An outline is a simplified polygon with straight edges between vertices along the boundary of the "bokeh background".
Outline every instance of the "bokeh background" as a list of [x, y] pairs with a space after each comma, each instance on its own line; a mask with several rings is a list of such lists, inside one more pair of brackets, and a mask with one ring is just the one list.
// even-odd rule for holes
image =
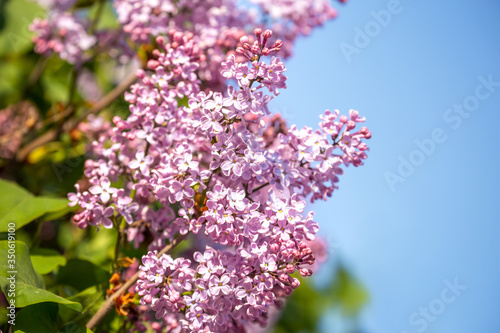
[[[489, 96], [474, 106], [474, 96], [481, 77], [500, 83], [500, 4], [496, 1], [401, 1], [375, 0], [371, 1], [351, 1], [341, 10], [338, 18], [299, 43], [294, 56], [288, 63], [289, 87], [274, 104], [275, 111], [284, 113], [290, 123], [315, 127], [318, 116], [324, 109], [357, 110], [367, 118], [367, 125], [373, 133], [366, 165], [359, 169], [349, 168], [340, 182], [340, 188], [330, 201], [314, 204], [322, 235], [329, 240], [330, 260], [314, 281], [319, 285], [325, 284], [340, 261], [369, 291], [369, 301], [362, 311], [356, 331], [374, 333], [451, 332], [500, 332], [498, 315], [500, 287], [499, 242], [498, 188], [500, 184], [497, 139], [500, 105], [500, 85]], [[434, 129], [441, 129], [445, 140], [421, 160], [417, 143], [431, 138]], [[464, 290], [442, 309], [439, 301], [448, 281], [453, 284], [455, 280]], [[323, 333], [342, 330], [337, 311], [331, 310], [321, 323]], [[396, 4], [397, 11], [385, 27], [377, 23], [372, 12], [386, 11]], [[401, 159], [410, 162], [410, 156], [418, 165], [405, 171]], [[462, 117], [453, 111], [454, 106], [465, 104]], [[367, 44], [358, 34], [358, 30], [369, 32]], [[421, 309], [431, 307], [428, 319], [420, 313]]]
[[[500, 3], [493, 0], [464, 1], [384, 0], [351, 0], [339, 10], [339, 17], [298, 42], [294, 55], [288, 62], [288, 87], [270, 106], [271, 111], [282, 114], [292, 125], [317, 127], [318, 117], [325, 109], [338, 109], [345, 114], [351, 107], [367, 118], [366, 125], [373, 134], [366, 164], [359, 169], [347, 168], [332, 199], [309, 207], [315, 211], [321, 234], [327, 244], [328, 260], [313, 278], [296, 291], [278, 321], [275, 332], [402, 333], [426, 332], [437, 333], [500, 332], [500, 321], [497, 314], [500, 303], [500, 269], [498, 259], [500, 231], [498, 213], [500, 178], [496, 173], [500, 166], [496, 142], [499, 123], [500, 89]], [[18, 14], [4, 13], [6, 2], [0, 1], [0, 34], [9, 38], [0, 39], [0, 108], [20, 99], [26, 92], [26, 83], [39, 57], [32, 52], [26, 28], [36, 12], [19, 0], [10, 0]], [[29, 164], [11, 167], [17, 182], [37, 195], [64, 196], [81, 177], [84, 147], [72, 145], [73, 138], [63, 136], [60, 142], [41, 148], [30, 155]], [[75, 230], [61, 219], [53, 217], [19, 231], [17, 236], [31, 247], [61, 248], [100, 267], [108, 265], [114, 239], [110, 233]], [[51, 59], [38, 85], [29, 91], [31, 100], [54, 102], [66, 97], [69, 66]], [[126, 103], [118, 101], [108, 109], [107, 117], [126, 111]], [[65, 172], [63, 181], [55, 173], [54, 165], [71, 166], [71, 172]], [[97, 75], [106, 78], [107, 67], [95, 68]], [[14, 44], [16, 56], [4, 56]]]

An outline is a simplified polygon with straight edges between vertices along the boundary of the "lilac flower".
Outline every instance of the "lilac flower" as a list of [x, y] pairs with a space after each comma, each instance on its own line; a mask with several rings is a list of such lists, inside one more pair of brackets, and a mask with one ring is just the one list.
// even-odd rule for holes
[[139, 168], [142, 174], [148, 176], [150, 172], [150, 166], [153, 162], [154, 161], [154, 157], [150, 155], [145, 156], [145, 152], [143, 151], [138, 151], [136, 154], [136, 159], [132, 160], [129, 164], [129, 168], [131, 169], [135, 169]]
[[95, 185], [90, 188], [88, 191], [94, 195], [99, 195], [100, 200], [104, 203], [107, 203], [110, 199], [112, 194], [116, 192], [118, 190], [115, 188], [110, 187], [111, 184], [109, 180], [110, 179], [104, 178], [100, 180], [100, 185]]
[[274, 229], [274, 234], [280, 236], [282, 240], [286, 241], [290, 239], [290, 235], [292, 235], [294, 231], [294, 228], [292, 224], [287, 224], [289, 223], [285, 220], [279, 220], [277, 225]]
[[268, 273], [264, 273], [260, 275], [256, 275], [254, 278], [254, 284], [256, 285], [256, 289], [260, 291], [269, 290], [274, 286], [272, 285], [274, 285], [272, 276]]
[[239, 211], [244, 211], [247, 206], [245, 200], [245, 191], [229, 190], [228, 193], [229, 204], [231, 208], [235, 209]]
[[195, 290], [191, 296], [187, 295], [183, 296], [184, 300], [184, 304], [185, 303], [187, 307], [194, 307], [199, 303], [207, 299], [206, 292], [207, 291], [203, 291]]
[[212, 111], [213, 112], [220, 112], [224, 106], [229, 106], [233, 103], [232, 102], [230, 98], [223, 98], [222, 94], [217, 92], [218, 93], [214, 93], [213, 98], [214, 99], [209, 99], [205, 101], [204, 107]]
[[276, 216], [278, 220], [284, 220], [286, 216], [287, 206], [286, 202], [282, 200], [275, 200], [271, 206], [271, 207]]
[[207, 321], [208, 317], [204, 312], [202, 308], [198, 306], [195, 306], [190, 308], [186, 315], [186, 319], [190, 320], [191, 323], [195, 329], [198, 329], [202, 327], [203, 323]]
[[[159, 251], [180, 235], [195, 234], [192, 251], [175, 259], [168, 254], [157, 258], [157, 252], [152, 251], [143, 257], [135, 288], [141, 298], [138, 317], [149, 323], [153, 322], [157, 331], [180, 332], [236, 332], [251, 322], [265, 324], [270, 309], [284, 300], [301, 283], [291, 275], [297, 271], [304, 276], [309, 276], [316, 263], [316, 249], [309, 241], [315, 239], [318, 228], [311, 212], [304, 218], [305, 200], [328, 199], [336, 189], [342, 165], [362, 165], [368, 148], [363, 140], [372, 137], [367, 127], [355, 128], [363, 120], [356, 111], [349, 111], [349, 118], [327, 110], [320, 118], [319, 128], [288, 126], [282, 116], [269, 114], [267, 103], [286, 87], [285, 66], [279, 58], [267, 58], [271, 53], [291, 50], [280, 41], [270, 42], [273, 32], [256, 28], [253, 39], [238, 34], [247, 23], [236, 29], [226, 29], [226, 18], [236, 17], [233, 6], [225, 6], [222, 12], [213, 2], [198, 2], [195, 11], [205, 13], [192, 21], [199, 31], [196, 35], [177, 29], [176, 10], [181, 8], [186, 19], [193, 16], [189, 2], [133, 0], [116, 0], [115, 5], [126, 36], [137, 42], [144, 42], [160, 47], [152, 51], [145, 69], [137, 71], [138, 80], [125, 95], [131, 113], [126, 119], [113, 118], [114, 128], [108, 127], [91, 146], [96, 159], [86, 161], [84, 173], [92, 186], [85, 192], [76, 187], [76, 192], [68, 196], [70, 204], [82, 207], [73, 219], [81, 227], [93, 226], [111, 228], [114, 221], [127, 221], [127, 242]], [[321, 21], [325, 14], [303, 1], [303, 6], [312, 13], [290, 12], [285, 1], [277, 0], [278, 7], [256, 0], [264, 8], [274, 8], [276, 16], [305, 31], [314, 24], [303, 21], [309, 14]], [[239, 41], [241, 45], [236, 51], [238, 58], [225, 52]], [[160, 32], [164, 32], [151, 44], [150, 36]], [[233, 83], [223, 82], [222, 76], [236, 79]], [[313, 0], [324, 9], [325, 0]], [[207, 242], [217, 244], [217, 249], [206, 246]], [[119, 189], [111, 188], [111, 182], [121, 185]], [[208, 20], [215, 24], [206, 30]], [[227, 58], [221, 69], [220, 60]], [[193, 264], [188, 258], [193, 251]], [[296, 10], [298, 4], [288, 5]]]
[[102, 224], [104, 228], [110, 229], [113, 228], [113, 223], [109, 217], [113, 216], [114, 211], [113, 207], [110, 207], [104, 208], [101, 206], [95, 206], [93, 210], [94, 215], [93, 217], [94, 221], [93, 223], [97, 225]]
[[78, 204], [79, 204], [82, 198], [82, 194], [80, 192], [80, 188], [79, 184], [75, 184], [76, 192], [77, 193], [68, 193], [68, 198], [70, 202], [69, 201], [68, 206], [73, 207]]
[[237, 90], [232, 86], [228, 86], [227, 90], [228, 98], [228, 106], [234, 105], [235, 108], [239, 110], [243, 110], [247, 108], [248, 106], [248, 98], [246, 98], [246, 94], [245, 92], [241, 90]]
[[236, 75], [235, 58], [236, 57], [233, 54], [229, 55], [226, 61], [221, 63], [221, 69], [222, 67], [221, 73], [226, 79], [230, 79]]
[[231, 292], [231, 288], [228, 284], [230, 280], [230, 279], [229, 275], [225, 274], [220, 277], [220, 278], [216, 276], [211, 276], [209, 284], [210, 284], [210, 288], [209, 290], [212, 295], [218, 295], [221, 293], [225, 295], [227, 295]]
[[185, 197], [193, 197], [195, 193], [195, 191], [190, 187], [193, 185], [193, 181], [189, 178], [188, 178], [183, 181], [174, 181], [171, 186], [171, 192], [172, 194], [170, 198], [171, 202], [173, 203], [180, 200]]
[[217, 268], [210, 262], [207, 262], [207, 266], [199, 266], [197, 270], [198, 273], [201, 274], [203, 279], [207, 281], [211, 278], [212, 274], [214, 274], [217, 272]]
[[223, 118], [221, 113], [219, 112], [213, 112], [207, 111], [203, 116], [201, 119], [201, 126], [203, 130], [207, 131], [213, 135], [223, 132], [223, 128], [220, 122]]
[[260, 266], [262, 270], [270, 272], [273, 272], [277, 270], [277, 266], [276, 259], [275, 255], [266, 255], [262, 254], [264, 255], [259, 256]]
[[133, 202], [132, 198], [124, 196], [122, 195], [123, 190], [118, 190], [117, 193], [116, 208], [118, 213], [123, 216], [123, 217], [128, 224], [132, 224], [134, 221], [133, 214], [135, 214], [139, 209], [139, 204], [135, 202]]
[[282, 185], [286, 187], [290, 186], [290, 185], [299, 175], [299, 171], [298, 173], [297, 169], [293, 169], [288, 161], [285, 161], [282, 166], [278, 166], [273, 169], [274, 174], [280, 179]]
[[159, 130], [159, 129], [155, 128], [153, 122], [147, 122], [142, 125], [143, 129], [141, 129], [136, 132], [136, 136], [139, 138], [144, 139], [149, 143], [155, 145], [157, 144], [157, 138]]
[[198, 164], [200, 164], [196, 161], [193, 161], [193, 155], [190, 153], [184, 153], [183, 155], [175, 158], [174, 162], [177, 166], [178, 170], [181, 172], [185, 172], [189, 169], [197, 170], [198, 168]]
[[249, 303], [251, 303], [255, 304], [254, 297], [255, 299], [255, 294], [257, 293], [257, 289], [253, 287], [253, 284], [251, 280], [247, 281], [240, 284], [235, 291], [235, 297], [240, 300], [244, 298], [247, 298]]
[[49, 55], [53, 52], [58, 53], [61, 58], [73, 64], [80, 64], [83, 60], [84, 56], [84, 52], [90, 49], [95, 44], [97, 40], [95, 36], [91, 36], [86, 33], [86, 27], [88, 23], [80, 19], [68, 12], [56, 12], [47, 20], [43, 20], [36, 18], [31, 25], [29, 29], [37, 34], [34, 39], [35, 43], [35, 51], [40, 54]]
[[233, 150], [229, 150], [224, 159], [225, 161], [221, 164], [221, 168], [223, 172], [227, 175], [229, 175], [232, 173], [236, 175], [237, 176], [241, 176], [243, 171], [243, 167], [246, 162], [244, 158], [240, 157], [239, 158]]
[[310, 240], [314, 240], [315, 239], [315, 235], [319, 229], [318, 223], [315, 222], [309, 219], [308, 219], [304, 225], [303, 226], [304, 234], [306, 239]]

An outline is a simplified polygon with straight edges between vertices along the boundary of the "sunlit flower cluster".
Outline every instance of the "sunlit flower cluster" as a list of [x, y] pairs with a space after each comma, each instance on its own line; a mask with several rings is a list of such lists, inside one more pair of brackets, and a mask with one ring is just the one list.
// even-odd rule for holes
[[[269, 309], [277, 305], [301, 283], [292, 274], [296, 272], [303, 276], [310, 276], [316, 258], [308, 243], [315, 239], [318, 228], [313, 212], [305, 213], [306, 200], [326, 199], [334, 190], [343, 165], [362, 166], [367, 147], [363, 140], [372, 137], [367, 127], [357, 128], [365, 119], [352, 109], [347, 117], [327, 110], [321, 117], [320, 129], [287, 127], [279, 116], [269, 114], [268, 103], [286, 87], [285, 65], [276, 55], [284, 44], [279, 40], [272, 42], [273, 33], [256, 28], [253, 36], [241, 36], [240, 45], [220, 66], [220, 75], [231, 82], [223, 92], [202, 90], [198, 76], [199, 63], [205, 56], [191, 34], [170, 30], [168, 40], [159, 36], [155, 42], [161, 46], [147, 64], [147, 70], [138, 70], [139, 83], [132, 85], [125, 97], [131, 106], [128, 119], [114, 118], [114, 128], [94, 142], [93, 149], [96, 158], [86, 162], [84, 172], [91, 185], [88, 190], [70, 194], [71, 204], [83, 208], [74, 218], [81, 228], [89, 225], [111, 228], [125, 220], [128, 240], [138, 246], [148, 240], [149, 253], [143, 258], [136, 290], [141, 297], [141, 303], [154, 312], [156, 318], [171, 329], [177, 328], [187, 332], [218, 332], [243, 331], [247, 323], [265, 323]], [[177, 235], [193, 234], [211, 244], [189, 258], [166, 255], [157, 256], [157, 251], [173, 241]]]

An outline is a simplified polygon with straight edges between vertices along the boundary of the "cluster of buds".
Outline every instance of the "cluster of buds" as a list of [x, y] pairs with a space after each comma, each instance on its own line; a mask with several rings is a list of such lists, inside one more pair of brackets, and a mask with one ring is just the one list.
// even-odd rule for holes
[[267, 56], [274, 52], [279, 52], [283, 44], [282, 40], [277, 40], [268, 48], [267, 44], [272, 35], [272, 31], [268, 29], [263, 32], [261, 28], [255, 28], [254, 33], [256, 38], [251, 45], [250, 40], [248, 36], [244, 36], [240, 38], [240, 43], [243, 45], [236, 48], [236, 52], [244, 56], [251, 61], [258, 61], [261, 56]]

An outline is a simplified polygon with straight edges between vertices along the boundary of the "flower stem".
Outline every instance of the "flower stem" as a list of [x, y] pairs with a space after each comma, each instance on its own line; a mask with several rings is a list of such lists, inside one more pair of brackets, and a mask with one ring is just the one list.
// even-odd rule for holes
[[264, 184], [252, 190], [253, 191], [249, 194], [251, 195], [258, 191], [264, 187], [270, 185], [270, 183], [268, 182]]
[[114, 272], [118, 272], [118, 263], [122, 242], [123, 244], [124, 235], [123, 218], [122, 221], [116, 223], [117, 234], [117, 238], [115, 246], [115, 255], [114, 259], [113, 268]]

